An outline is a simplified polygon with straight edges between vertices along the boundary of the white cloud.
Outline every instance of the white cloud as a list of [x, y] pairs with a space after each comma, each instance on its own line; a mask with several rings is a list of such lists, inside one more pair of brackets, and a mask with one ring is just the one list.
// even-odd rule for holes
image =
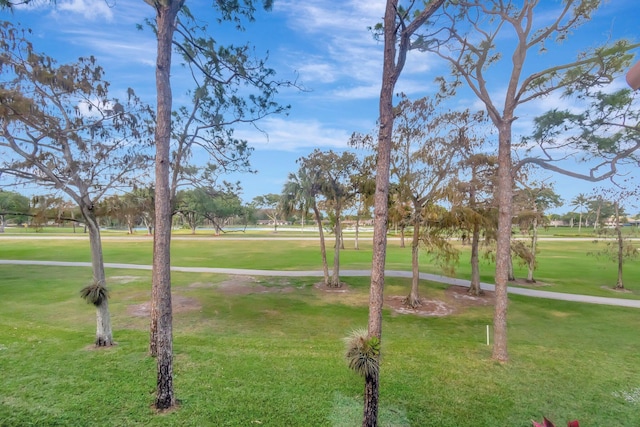
[[[312, 89], [319, 83], [334, 83], [338, 86], [350, 88], [335, 90], [330, 93], [341, 99], [351, 96], [358, 100], [364, 96], [373, 97], [378, 96], [382, 66], [382, 45], [374, 39], [368, 28], [380, 21], [384, 11], [384, 2], [377, 0], [372, 2], [350, 1], [339, 3], [322, 0], [312, 0], [303, 2], [295, 2], [284, 1], [276, 2], [276, 13], [282, 13], [286, 18], [289, 26], [295, 30], [309, 47], [318, 53], [312, 54], [290, 55], [290, 66], [299, 71], [301, 82]], [[360, 90], [374, 85], [378, 86], [375, 91]]]
[[105, 0], [65, 0], [57, 2], [54, 13], [66, 14], [69, 13], [80, 15], [85, 19], [90, 21], [103, 20], [110, 22], [113, 20], [113, 10]]
[[236, 130], [235, 136], [247, 140], [249, 144], [259, 150], [292, 151], [313, 148], [346, 148], [352, 132], [341, 129], [324, 127], [322, 123], [316, 120], [309, 120], [295, 121], [284, 118], [268, 118], [259, 122], [260, 129], [266, 133], [253, 129]]

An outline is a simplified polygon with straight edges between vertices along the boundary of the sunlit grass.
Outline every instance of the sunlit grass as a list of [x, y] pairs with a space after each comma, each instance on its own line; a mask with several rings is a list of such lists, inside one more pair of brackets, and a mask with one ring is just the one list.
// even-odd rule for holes
[[[173, 273], [173, 298], [187, 306], [174, 312], [175, 385], [181, 408], [167, 415], [155, 415], [151, 408], [155, 383], [155, 361], [147, 356], [148, 319], [131, 311], [150, 298], [150, 273], [145, 271], [109, 269], [110, 304], [117, 347], [97, 351], [90, 348], [95, 330], [94, 308], [80, 299], [79, 291], [90, 278], [89, 268], [0, 266], [0, 371], [4, 374], [0, 399], [0, 425], [113, 425], [227, 425], [356, 426], [361, 418], [362, 380], [345, 366], [343, 337], [367, 324], [368, 279], [347, 277], [349, 292], [341, 298], [313, 287], [318, 278], [235, 278], [222, 275]], [[491, 307], [474, 308], [453, 317], [427, 318], [394, 314], [384, 310], [381, 376], [381, 426], [530, 426], [530, 418], [550, 417], [560, 423], [577, 417], [586, 426], [637, 426], [638, 403], [625, 399], [640, 387], [640, 354], [636, 351], [638, 310], [533, 299], [512, 295], [509, 313], [511, 363], [503, 365], [492, 362], [485, 341], [485, 326], [491, 323]], [[403, 294], [409, 285], [405, 279], [388, 279], [386, 295]], [[423, 284], [422, 294], [438, 297], [445, 285]], [[235, 279], [245, 292], [232, 293], [226, 286]]]

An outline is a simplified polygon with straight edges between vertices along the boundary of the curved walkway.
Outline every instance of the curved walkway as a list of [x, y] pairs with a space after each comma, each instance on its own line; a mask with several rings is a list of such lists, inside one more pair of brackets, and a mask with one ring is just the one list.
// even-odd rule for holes
[[[512, 294], [538, 298], [625, 307], [640, 308], [640, 300], [634, 300], [552, 292], [530, 289], [509, 287], [508, 292]], [[190, 267], [172, 266], [170, 270], [182, 272], [204, 273], [238, 275], [276, 276], [295, 277], [319, 277], [323, 276], [323, 271], [298, 271], [238, 269], [226, 268]], [[34, 265], [80, 267], [92, 267], [90, 262], [70, 262], [23, 260], [0, 260], [0, 265]], [[471, 284], [468, 280], [459, 279], [427, 273], [420, 273], [420, 279], [423, 280], [467, 287]], [[114, 263], [105, 263], [105, 268], [146, 270], [150, 271], [153, 267], [149, 265]], [[370, 276], [370, 270], [341, 270], [340, 275], [346, 277], [365, 277]], [[411, 278], [411, 272], [391, 270], [386, 270], [386, 276], [393, 277]], [[496, 286], [481, 282], [481, 289], [494, 292]]]

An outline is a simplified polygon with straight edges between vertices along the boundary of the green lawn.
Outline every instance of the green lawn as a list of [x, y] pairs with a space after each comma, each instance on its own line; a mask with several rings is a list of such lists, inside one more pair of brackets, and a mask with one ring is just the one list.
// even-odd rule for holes
[[[147, 318], [137, 315], [134, 309], [150, 299], [150, 275], [147, 271], [108, 269], [115, 347], [104, 351], [90, 348], [95, 330], [95, 311], [79, 298], [79, 291], [91, 277], [89, 268], [75, 268], [0, 265], [0, 426], [166, 426], [350, 426], [359, 425], [363, 383], [344, 365], [342, 338], [355, 328], [367, 325], [368, 279], [348, 277], [349, 293], [329, 294], [313, 288], [316, 278], [260, 278], [244, 283], [244, 293], [230, 294], [223, 285], [232, 278], [221, 275], [173, 273], [174, 300], [183, 306], [174, 314], [175, 387], [182, 406], [174, 412], [157, 416], [151, 408], [155, 386], [155, 361], [147, 357]], [[473, 308], [455, 316], [434, 319], [384, 312], [381, 402], [381, 426], [530, 426], [530, 419], [546, 415], [560, 425], [575, 417], [585, 426], [637, 426], [640, 414], [640, 354], [637, 350], [639, 310], [511, 296], [509, 314], [510, 364], [492, 363], [484, 332], [492, 317], [492, 308]], [[304, 241], [226, 241], [222, 239], [174, 240], [172, 259], [173, 264], [219, 267], [319, 269], [317, 244]], [[566, 268], [571, 253], [580, 254], [580, 246], [568, 241], [543, 247], [539, 278], [554, 276], [556, 287], [599, 290], [598, 280], [580, 272], [597, 259], [576, 260], [576, 270]], [[89, 261], [86, 241], [26, 241], [1, 239], [0, 258]], [[150, 263], [151, 241], [105, 241], [106, 262]], [[346, 251], [343, 268], [366, 268], [371, 248]], [[390, 268], [406, 269], [409, 251], [391, 243], [389, 252]], [[408, 281], [389, 278], [385, 295], [406, 294]], [[423, 296], [441, 295], [444, 285], [423, 283]]]
[[[307, 240], [295, 241], [278, 239], [258, 240], [243, 240], [213, 237], [209, 236], [196, 237], [182, 236], [172, 242], [172, 265], [187, 267], [215, 267], [274, 270], [322, 270], [318, 241]], [[560, 241], [546, 240], [539, 243], [538, 265], [535, 275], [542, 290], [610, 297], [640, 299], [640, 259], [630, 260], [624, 265], [627, 293], [617, 293], [610, 290], [617, 278], [617, 265], [610, 260], [586, 255], [604, 244], [601, 239], [596, 245], [591, 237], [578, 241]], [[0, 259], [26, 259], [64, 261], [90, 261], [88, 241], [80, 235], [77, 240], [33, 240], [17, 237], [0, 239]], [[105, 262], [151, 265], [152, 261], [152, 238], [147, 236], [123, 236], [116, 238], [105, 238], [103, 242]], [[359, 251], [353, 249], [353, 241], [345, 241], [346, 250], [341, 251], [341, 269], [371, 269], [371, 237], [361, 239]], [[401, 249], [399, 240], [393, 239], [389, 242], [387, 254], [387, 270], [410, 270], [410, 243], [406, 242], [407, 247]], [[462, 278], [470, 278], [469, 249], [461, 246], [460, 260], [455, 270], [456, 276]], [[431, 273], [442, 274], [442, 270], [433, 263], [429, 254], [420, 252], [421, 271]], [[495, 266], [486, 260], [481, 263], [481, 280], [492, 284]], [[514, 261], [516, 277], [526, 277], [526, 268]], [[332, 241], [328, 239], [327, 244], [329, 262], [332, 266]]]

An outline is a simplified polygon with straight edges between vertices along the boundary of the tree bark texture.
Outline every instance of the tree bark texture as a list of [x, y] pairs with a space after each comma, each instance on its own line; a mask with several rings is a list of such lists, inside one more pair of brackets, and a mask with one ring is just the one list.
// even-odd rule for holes
[[[93, 275], [93, 285], [97, 284], [106, 288], [106, 275], [105, 273], [99, 226], [94, 212], [91, 206], [82, 206], [81, 210], [87, 226], [91, 250], [91, 259]], [[108, 304], [108, 300], [106, 297], [96, 308], [96, 332], [95, 345], [100, 347], [105, 346], [110, 346], [114, 344]]]
[[405, 305], [412, 308], [416, 308], [420, 306], [421, 302], [419, 294], [419, 256], [420, 234], [420, 225], [421, 221], [420, 216], [416, 214], [416, 218], [414, 221], [413, 235], [411, 249], [412, 247], [412, 278], [410, 294], [408, 296], [405, 300]]
[[327, 287], [330, 283], [329, 279], [328, 264], [327, 259], [325, 242], [324, 233], [320, 216], [320, 212], [314, 200], [313, 209], [315, 218], [318, 225], [319, 234], [320, 240], [321, 251], [323, 270], [324, 283]]
[[160, 411], [175, 406], [172, 367], [172, 316], [171, 293], [170, 259], [171, 223], [171, 194], [169, 182], [170, 162], [169, 164], [170, 148], [172, 97], [170, 81], [172, 43], [177, 14], [184, 1], [170, 1], [156, 5], [157, 39], [158, 37], [156, 76], [157, 102], [157, 120], [155, 140], [156, 148], [155, 171], [156, 175], [155, 188], [155, 223], [152, 283], [152, 298], [150, 348], [155, 346], [157, 361], [157, 388], [155, 405]]
[[[527, 282], [531, 283], [535, 283], [534, 273], [536, 261], [536, 255], [538, 234], [538, 222], [537, 218], [534, 218], [533, 223], [531, 247], [531, 258], [528, 264], [528, 271]], [[537, 215], [537, 209], [534, 209], [534, 213], [535, 211]]]
[[378, 376], [365, 375], [365, 402], [364, 406], [362, 427], [373, 427], [377, 426], [377, 422], [379, 387], [379, 380]]
[[494, 344], [492, 358], [504, 363], [508, 361], [507, 340], [507, 317], [508, 299], [507, 288], [509, 268], [511, 253], [510, 245], [512, 221], [512, 196], [513, 188], [511, 149], [511, 127], [509, 123], [503, 121], [499, 128], [498, 181], [497, 187], [499, 212], [498, 219], [495, 284], [495, 306], [493, 323], [494, 327]]
[[[393, 97], [394, 89], [405, 63], [411, 35], [420, 26], [441, 6], [444, 0], [431, 1], [420, 14], [407, 27], [397, 25], [398, 0], [387, 0], [385, 9], [384, 26], [383, 70], [379, 106], [379, 124], [376, 171], [376, 187], [374, 195], [374, 225], [373, 248], [369, 304], [368, 333], [371, 337], [376, 336], [382, 344], [382, 316], [384, 281], [387, 241], [390, 157], [394, 119], [393, 110]], [[366, 381], [363, 426], [377, 426], [377, 409], [379, 376], [374, 382]], [[396, 42], [399, 42], [399, 50], [396, 49]]]
[[340, 251], [343, 246], [341, 228], [340, 213], [341, 215], [339, 208], [336, 211], [335, 236], [335, 244], [333, 265], [333, 269], [330, 284], [330, 286], [334, 288], [338, 288], [341, 286], [340, 279]]
[[617, 282], [615, 288], [618, 289], [624, 289], [623, 276], [624, 249], [624, 242], [620, 226], [619, 207], [617, 201], [614, 205], [615, 210], [615, 214], [616, 226], [615, 228], [617, 240], [617, 257], [618, 271]]
[[483, 294], [483, 292], [480, 286], [479, 255], [480, 228], [479, 224], [473, 224], [472, 234], [471, 239], [471, 256], [470, 260], [471, 268], [471, 277], [470, 286], [468, 292], [469, 294], [477, 296]]
[[[376, 187], [374, 197], [374, 229], [372, 263], [369, 305], [368, 332], [369, 336], [374, 336], [381, 340], [382, 332], [382, 319], [384, 280], [386, 256], [388, 216], [388, 203], [390, 168], [390, 152], [392, 143], [393, 115], [393, 93], [399, 73], [395, 68], [396, 46], [396, 32], [389, 30], [395, 27], [395, 13], [397, 6], [397, 0], [387, 0], [384, 22], [385, 30], [385, 38], [382, 84], [380, 96], [380, 120], [377, 153], [376, 178]], [[379, 378], [365, 378], [363, 426], [372, 427], [377, 426], [379, 386]]]

